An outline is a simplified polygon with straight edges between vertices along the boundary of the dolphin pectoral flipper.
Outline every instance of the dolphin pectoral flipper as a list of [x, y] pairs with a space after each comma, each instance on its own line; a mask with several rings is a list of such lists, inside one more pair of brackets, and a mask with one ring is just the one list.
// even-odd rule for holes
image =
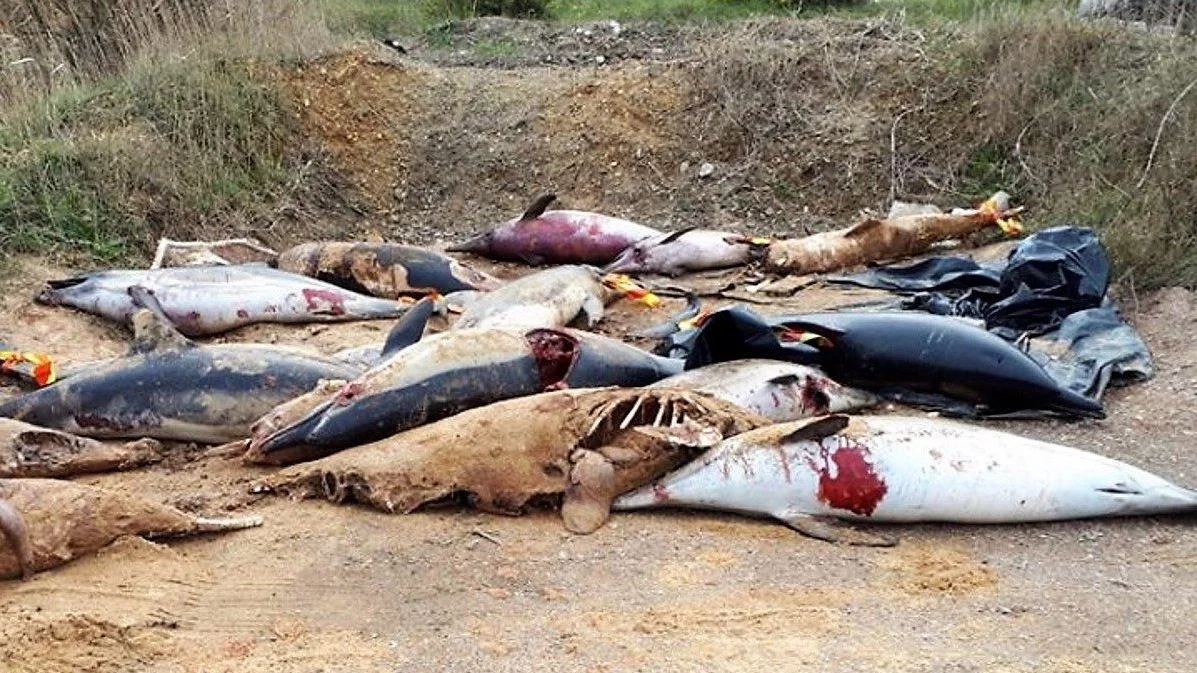
[[835, 434], [846, 428], [849, 422], [849, 416], [842, 414], [833, 414], [806, 420], [796, 429], [778, 441], [780, 442], [801, 441], [815, 441]]
[[18, 563], [22, 578], [28, 578], [34, 571], [34, 561], [29, 532], [22, 516], [8, 501], [0, 498], [0, 531], [10, 547]]
[[131, 320], [134, 339], [129, 354], [139, 354], [159, 350], [178, 350], [196, 345], [180, 332], [171, 321], [158, 300], [150, 289], [140, 285], [129, 286], [127, 291], [134, 303], [141, 308], [132, 315]]
[[844, 544], [856, 546], [887, 547], [897, 546], [898, 542], [896, 538], [870, 533], [851, 526], [837, 519], [812, 515], [798, 512], [782, 512], [773, 516], [792, 530], [812, 538], [838, 544]]
[[594, 532], [608, 520], [612, 501], [616, 495], [615, 476], [615, 465], [601, 453], [579, 448], [571, 457], [573, 464], [563, 499], [561, 513], [565, 527], [571, 532], [583, 534]]
[[585, 321], [588, 328], [593, 328], [602, 320], [605, 310], [605, 305], [602, 299], [590, 293], [583, 301], [581, 307], [581, 312], [585, 317]]

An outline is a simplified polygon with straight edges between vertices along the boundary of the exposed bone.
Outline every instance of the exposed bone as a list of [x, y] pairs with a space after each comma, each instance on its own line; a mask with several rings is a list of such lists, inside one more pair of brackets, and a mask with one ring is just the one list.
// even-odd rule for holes
[[[77, 483], [52, 479], [0, 479], [0, 500], [5, 500], [22, 518], [26, 529], [30, 570], [45, 570], [98, 550], [122, 535], [141, 535], [155, 537], [181, 536], [199, 533], [228, 531], [261, 525], [261, 517], [254, 516], [220, 519], [199, 518], [171, 507], [134, 496]], [[0, 547], [0, 578], [20, 577], [23, 566], [14, 550]]]
[[641, 405], [644, 400], [644, 397], [638, 397], [625, 418], [622, 422], [619, 427], [622, 430], [626, 429], [632, 422]]
[[255, 262], [271, 262], [278, 256], [277, 252], [252, 239], [230, 239], [208, 242], [199, 241], [191, 242], [178, 241], [160, 237], [153, 262], [149, 268], [154, 269], [169, 267], [197, 265], [225, 265]]
[[[251, 487], [254, 492], [277, 492], [300, 498], [322, 497], [338, 502], [361, 502], [387, 512], [410, 512], [426, 504], [458, 496], [484, 511], [517, 515], [532, 501], [565, 497], [570, 502], [567, 526], [582, 532], [605, 521], [606, 516], [596, 504], [661, 475], [697, 454], [712, 436], [719, 439], [766, 424], [765, 419], [705, 394], [662, 389], [646, 390], [606, 388], [562, 390], [496, 403], [325, 458], [290, 468]], [[668, 407], [693, 419], [677, 431], [649, 430], [642, 424]], [[632, 425], [621, 429], [619, 420], [632, 417]], [[609, 479], [603, 463], [609, 464], [612, 471]]]

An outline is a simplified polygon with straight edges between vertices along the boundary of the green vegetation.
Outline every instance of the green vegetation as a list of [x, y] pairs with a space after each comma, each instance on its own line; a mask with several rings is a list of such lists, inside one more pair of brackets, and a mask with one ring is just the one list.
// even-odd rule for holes
[[[1033, 225], [1075, 222], [1098, 227], [1120, 270], [1140, 287], [1197, 283], [1197, 70], [1197, 43], [1071, 20], [1058, 11], [1067, 0], [882, 0], [871, 5], [822, 6], [774, 0], [548, 0], [547, 12], [559, 22], [606, 18], [700, 21], [779, 13], [885, 14], [862, 32], [861, 23], [758, 21], [709, 32], [692, 60], [690, 101], [687, 146], [702, 146], [747, 175], [758, 165], [775, 166], [762, 183], [786, 208], [799, 201], [811, 178], [787, 168], [813, 156], [833, 165], [851, 150], [854, 174], [839, 183], [833, 170], [818, 174], [821, 189], [855, 200], [886, 191], [895, 171], [924, 193], [949, 193], [956, 203], [1005, 187], [1029, 207]], [[324, 20], [296, 11], [291, 3], [266, 0], [230, 21], [225, 0], [170, 0], [199, 17], [154, 34], [151, 18], [107, 17], [105, 25], [137, 25], [145, 30], [133, 36], [96, 33], [86, 52], [107, 58], [67, 80], [49, 70], [0, 69], [0, 252], [49, 252], [109, 263], [146, 255], [159, 235], [195, 237], [234, 234], [271, 217], [285, 198], [311, 177], [301, 169], [312, 162], [289, 99], [273, 85], [276, 64], [331, 44]], [[349, 33], [417, 32], [483, 7], [468, 0], [318, 0], [326, 22]], [[31, 53], [35, 64], [78, 61], [87, 55], [69, 42], [28, 44], [23, 51], [0, 51], [7, 64]], [[70, 0], [29, 0], [62, 34], [88, 34], [86, 25], [64, 26]], [[471, 44], [481, 55], [504, 56], [526, 48], [520, 41], [491, 35]], [[902, 160], [890, 168], [891, 122], [905, 113], [897, 148]], [[855, 134], [852, 144], [801, 145], [816, 132], [830, 138]], [[35, 40], [57, 33], [39, 29], [24, 35], [0, 18], [0, 31]], [[484, 11], [525, 12], [536, 3], [501, 2]], [[428, 45], [451, 35], [425, 31]]]
[[1074, 0], [877, 0], [870, 2], [859, 0], [385, 0], [316, 0], [333, 29], [340, 32], [380, 36], [388, 34], [416, 34], [450, 20], [489, 15], [546, 18], [565, 23], [607, 19], [675, 22], [722, 21], [769, 15], [804, 16], [828, 15], [843, 16], [901, 15], [907, 19], [929, 24], [947, 21], [972, 21], [1022, 14], [1041, 14], [1054, 9], [1071, 8]]
[[287, 142], [292, 131], [284, 102], [239, 64], [200, 60], [134, 68], [126, 75], [62, 91], [7, 113], [0, 135], [0, 248], [7, 252], [70, 251], [110, 262], [149, 248], [161, 233], [190, 231], [231, 218], [249, 218], [288, 178]]

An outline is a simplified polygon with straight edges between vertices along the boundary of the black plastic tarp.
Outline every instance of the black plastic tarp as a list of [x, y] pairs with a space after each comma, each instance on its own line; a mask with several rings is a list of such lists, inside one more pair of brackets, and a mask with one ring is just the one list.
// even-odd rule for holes
[[1034, 233], [1017, 246], [1006, 261], [984, 265], [964, 257], [935, 257], [912, 264], [873, 268], [857, 274], [828, 278], [830, 282], [848, 283], [899, 292], [923, 292], [936, 290], [943, 294], [917, 295], [910, 300], [909, 307], [936, 313], [982, 319], [988, 329], [1012, 340], [1023, 334], [1038, 335], [1053, 331], [1072, 313], [1101, 306], [1109, 283], [1110, 263], [1105, 250], [1092, 229], [1072, 226], [1058, 226]]
[[[899, 302], [900, 308], [975, 319], [996, 335], [1018, 343], [1062, 387], [1098, 400], [1109, 384], [1120, 385], [1148, 379], [1154, 374], [1147, 345], [1105, 296], [1110, 277], [1109, 258], [1094, 232], [1084, 227], [1059, 226], [1029, 235], [1005, 260], [980, 264], [965, 257], [935, 257], [910, 264], [876, 267], [857, 274], [828, 279], [910, 295]], [[746, 307], [738, 306], [712, 313], [699, 327], [669, 336], [658, 346], [657, 353], [687, 359], [687, 369], [731, 359], [760, 357], [818, 364], [818, 349], [780, 339], [774, 329], [784, 317], [762, 317]], [[911, 391], [882, 391], [891, 399], [960, 415], [977, 413], [976, 407], [960, 401]]]
[[1092, 229], [1073, 226], [1058, 226], [1036, 232], [1021, 242], [1004, 262], [981, 264], [963, 257], [937, 257], [910, 264], [885, 266], [827, 280], [904, 293], [915, 293], [903, 301], [903, 308], [980, 319], [990, 331], [1012, 341], [1032, 336], [1028, 351], [1061, 385], [1098, 399], [1109, 384], [1120, 385], [1150, 378], [1154, 372], [1149, 351], [1138, 333], [1126, 322], [1106, 296], [1110, 278], [1109, 256]]

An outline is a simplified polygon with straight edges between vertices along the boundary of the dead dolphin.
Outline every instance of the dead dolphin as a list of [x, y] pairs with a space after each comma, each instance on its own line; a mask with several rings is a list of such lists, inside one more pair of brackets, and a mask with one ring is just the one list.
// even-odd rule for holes
[[291, 248], [278, 255], [277, 266], [280, 270], [312, 277], [352, 291], [390, 299], [433, 293], [445, 294], [465, 290], [493, 290], [503, 283], [497, 279], [471, 268], [447, 256], [422, 248], [390, 243], [308, 242]]
[[389, 332], [385, 342], [347, 348], [332, 354], [332, 359], [357, 367], [361, 373], [376, 365], [387, 357], [420, 340], [426, 330], [428, 322], [434, 314], [444, 315], [448, 312], [444, 299], [438, 296], [429, 295], [416, 302], [396, 323]]
[[142, 439], [122, 444], [106, 444], [99, 441], [6, 418], [0, 418], [0, 477], [64, 477], [82, 474], [131, 469], [159, 461], [162, 457], [160, 444], [152, 439]]
[[776, 241], [769, 246], [765, 265], [771, 270], [797, 275], [826, 272], [883, 260], [894, 260], [922, 253], [934, 243], [948, 239], [961, 238], [995, 225], [1012, 234], [1021, 232], [1021, 227], [1011, 218], [1023, 209], [1010, 207], [1008, 194], [998, 192], [977, 209], [958, 209], [949, 214], [939, 213], [921, 213], [885, 219], [871, 217], [849, 228], [815, 234], [801, 238]]
[[853, 411], [876, 405], [881, 401], [873, 394], [841, 385], [816, 368], [798, 364], [764, 359], [746, 359], [713, 364], [684, 372], [654, 383], [648, 387], [692, 390], [710, 394], [760, 415], [774, 422], [784, 422], [839, 412]]
[[237, 530], [261, 525], [261, 517], [211, 518], [199, 517], [135, 496], [68, 481], [52, 479], [0, 479], [0, 526], [9, 542], [8, 548], [0, 548], [0, 578], [14, 578], [49, 569], [96, 551], [122, 536], [170, 537]]
[[675, 276], [682, 273], [744, 265], [763, 256], [769, 241], [762, 239], [753, 239], [739, 234], [717, 231], [690, 228], [645, 239], [629, 247], [602, 270], [608, 273], [655, 273]]
[[253, 344], [199, 345], [183, 337], [165, 318], [145, 308], [133, 315], [135, 343], [127, 357], [100, 363], [59, 382], [0, 404], [0, 416], [90, 437], [107, 438], [152, 438], [217, 443], [249, 437], [251, 424], [273, 408], [311, 390], [322, 379], [352, 379], [359, 370], [330, 359], [291, 350]]
[[533, 273], [513, 281], [495, 291], [471, 297], [453, 329], [468, 328], [497, 327], [512, 329], [546, 327], [563, 327], [582, 317], [588, 327], [593, 327], [601, 320], [606, 306], [620, 296], [620, 292], [604, 283], [603, 279], [593, 267], [576, 265], [557, 267]]
[[394, 433], [486, 404], [562, 387], [641, 386], [680, 372], [683, 362], [659, 357], [635, 347], [601, 335], [566, 329], [539, 329], [520, 331], [493, 329], [464, 329], [435, 334], [413, 345], [346, 384], [331, 401], [314, 408], [306, 417], [262, 440], [252, 443], [246, 459], [254, 463], [283, 464], [318, 458], [352, 446], [382, 439]]
[[1101, 403], [1060, 386], [1033, 359], [999, 336], [951, 317], [900, 311], [860, 312], [844, 311], [783, 316], [773, 319], [774, 325], [784, 330], [781, 337], [817, 347], [821, 366], [836, 382], [873, 390], [898, 389], [943, 395], [984, 406], [987, 414], [1031, 409], [1046, 410], [1073, 416], [1104, 418]]
[[775, 518], [802, 533], [821, 539], [860, 544], [892, 545], [894, 540], [832, 525], [836, 519], [883, 522], [946, 522], [976, 524], [1005, 524], [1116, 516], [1197, 512], [1197, 491], [1183, 488], [1128, 464], [1080, 450], [941, 419], [914, 417], [849, 417], [836, 415], [761, 428], [730, 438], [687, 465], [653, 483], [617, 498], [614, 508], [620, 510], [667, 506], [724, 510]]
[[259, 265], [231, 265], [168, 268], [151, 270], [123, 270], [105, 271], [67, 279], [50, 281], [37, 298], [39, 302], [54, 305], [66, 305], [121, 322], [126, 322], [137, 308], [128, 293], [129, 287], [142, 286], [152, 290], [172, 323], [187, 337], [214, 334], [256, 322], [302, 323], [394, 318], [403, 314], [407, 307], [404, 303], [357, 294], [317, 280]]
[[591, 212], [564, 210], [545, 211], [556, 198], [552, 193], [537, 198], [520, 217], [504, 223], [463, 243], [446, 248], [451, 252], [469, 252], [497, 259], [516, 260], [536, 265], [546, 262], [560, 264], [568, 263], [605, 264], [614, 259], [626, 248], [637, 241], [659, 234], [658, 230], [634, 222]]
[[518, 515], [531, 501], [562, 498], [562, 512], [566, 527], [575, 532], [591, 532], [606, 522], [611, 499], [617, 494], [659, 476], [720, 439], [760, 426], [768, 421], [711, 396], [685, 391], [612, 389], [558, 391], [503, 401], [307, 464], [288, 469], [257, 484], [252, 490], [274, 492], [301, 498], [326, 498], [338, 502], [359, 502], [389, 512], [410, 512], [424, 505], [459, 496], [482, 511]]

